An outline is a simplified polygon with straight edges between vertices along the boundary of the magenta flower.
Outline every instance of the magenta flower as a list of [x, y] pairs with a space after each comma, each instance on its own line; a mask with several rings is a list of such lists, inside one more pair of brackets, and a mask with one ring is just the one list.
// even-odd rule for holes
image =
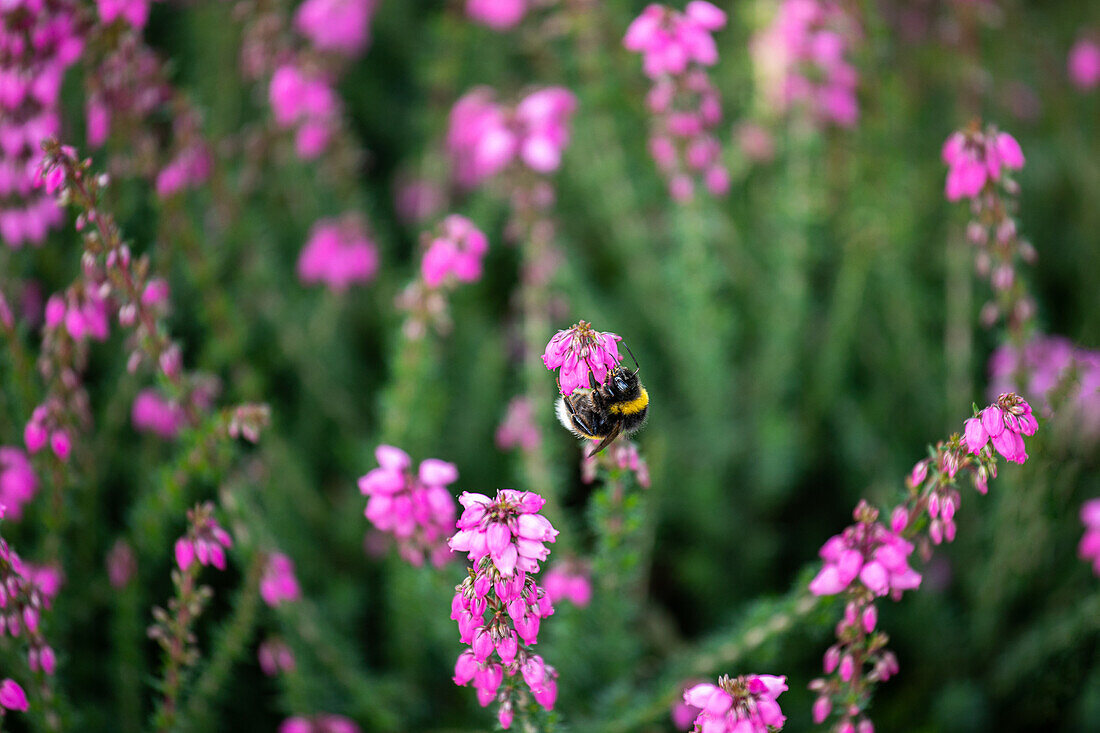
[[211, 153], [206, 144], [200, 142], [185, 147], [156, 175], [155, 189], [159, 198], [166, 199], [185, 189], [196, 188], [207, 180], [211, 172], [213, 164]]
[[726, 14], [706, 0], [691, 0], [682, 14], [657, 4], [651, 4], [628, 27], [623, 43], [628, 50], [643, 54], [645, 74], [655, 79], [664, 75], [678, 75], [684, 73], [691, 63], [707, 66], [715, 65], [718, 57], [716, 44], [710, 34], [726, 25]]
[[996, 403], [983, 409], [977, 417], [967, 420], [965, 426], [964, 441], [969, 451], [974, 454], [979, 454], [988, 442], [992, 442], [993, 447], [1007, 460], [1021, 464], [1028, 458], [1022, 436], [1032, 436], [1037, 428], [1037, 422], [1028, 403], [1024, 399], [1013, 393], [1000, 395]]
[[166, 440], [173, 440], [186, 421], [185, 413], [179, 405], [162, 397], [155, 389], [143, 389], [135, 398], [131, 412], [131, 418], [134, 428], [140, 432], [150, 432]]
[[411, 472], [411, 459], [403, 450], [382, 444], [375, 451], [379, 466], [360, 478], [358, 483], [361, 493], [370, 497], [364, 514], [376, 528], [392, 535], [397, 541], [400, 556], [412, 564], [419, 567], [427, 556], [435, 567], [440, 567], [450, 559], [450, 549], [445, 541], [453, 526], [456, 510], [454, 499], [447, 486], [458, 479], [458, 470], [453, 464], [433, 458], [422, 461], [416, 474]]
[[365, 50], [370, 42], [371, 21], [377, 9], [378, 0], [306, 0], [296, 11], [294, 21], [296, 29], [312, 43], [317, 49], [339, 53], [348, 56], [357, 56]]
[[297, 268], [299, 279], [306, 284], [324, 284], [336, 292], [344, 292], [350, 285], [368, 282], [375, 276], [379, 265], [377, 249], [362, 223], [353, 216], [348, 216], [341, 219], [322, 219], [313, 226], [308, 240], [299, 257]]
[[1017, 141], [1009, 134], [990, 128], [984, 133], [974, 129], [963, 132], [955, 132], [946, 140], [942, 149], [942, 158], [949, 168], [944, 190], [947, 200], [956, 201], [962, 198], [976, 198], [984, 189], [987, 183], [995, 183], [1001, 180], [1002, 169], [1019, 170], [1025, 165], [1025, 159]]
[[106, 558], [106, 563], [109, 580], [113, 588], [120, 589], [126, 586], [133, 577], [137, 569], [137, 562], [132, 548], [124, 540], [120, 539], [113, 545]]
[[538, 513], [546, 501], [535, 493], [501, 489], [493, 500], [482, 494], [464, 492], [458, 500], [465, 509], [457, 523], [458, 532], [449, 540], [452, 551], [468, 553], [469, 560], [476, 565], [481, 558], [488, 556], [499, 574], [505, 577], [513, 577], [517, 570], [527, 573], [539, 572], [539, 563], [549, 555], [549, 549], [544, 546], [544, 542], [554, 542], [558, 533], [547, 520]]
[[[1006, 345], [999, 347], [989, 359], [990, 391], [992, 395], [1010, 392], [1024, 392], [1032, 396], [1045, 416], [1052, 416], [1051, 396], [1060, 399], [1059, 418], [1074, 425], [1078, 436], [1090, 442], [1100, 436], [1100, 352], [1077, 347], [1066, 338], [1039, 334], [1032, 337], [1022, 349]], [[1027, 381], [1018, 385], [1017, 378], [1023, 374]]]
[[[46, 181], [39, 173], [38, 164], [42, 157], [42, 142], [61, 133], [60, 89], [66, 70], [80, 58], [84, 42], [82, 34], [87, 24], [77, 18], [77, 12], [83, 10], [70, 3], [40, 3], [7, 2], [0, 6], [0, 85], [0, 240], [15, 250], [27, 243], [40, 245], [50, 229], [62, 223], [65, 216], [52, 195], [60, 184], [58, 173], [52, 173]], [[46, 183], [46, 192], [36, 190], [41, 183]]]
[[258, 662], [264, 674], [268, 676], [274, 676], [281, 672], [293, 671], [296, 666], [296, 661], [292, 651], [285, 643], [277, 639], [267, 639], [259, 645], [257, 653]]
[[302, 159], [314, 159], [324, 151], [336, 127], [341, 106], [339, 99], [329, 82], [311, 73], [307, 73], [290, 62], [276, 69], [271, 80], [269, 94], [276, 124], [284, 128], [293, 128], [296, 132], [296, 150]]
[[525, 397], [515, 397], [509, 402], [504, 419], [499, 426], [495, 435], [496, 445], [502, 450], [507, 450], [517, 446], [526, 451], [534, 450], [541, 442], [541, 436], [534, 418], [533, 410], [530, 400]]
[[471, 221], [460, 215], [450, 215], [444, 219], [428, 246], [421, 263], [421, 275], [425, 284], [430, 288], [437, 288], [452, 278], [460, 282], [473, 282], [481, 278], [482, 270], [482, 261], [488, 250], [488, 238]]
[[0, 446], [0, 503], [6, 507], [6, 518], [15, 521], [21, 519], [23, 506], [33, 498], [38, 488], [38, 480], [28, 456], [21, 450], [14, 447]]
[[491, 89], [480, 87], [469, 92], [457, 101], [451, 112], [446, 144], [454, 169], [455, 178], [463, 187], [471, 188], [505, 170], [517, 160], [536, 173], [551, 173], [559, 167], [562, 154], [570, 139], [569, 123], [576, 108], [575, 94], [561, 87], [549, 87], [534, 91], [511, 109], [497, 102]]
[[853, 41], [860, 36], [854, 18], [838, 3], [827, 0], [783, 0], [771, 25], [754, 36], [750, 44], [750, 50], [769, 105], [782, 113], [794, 106], [804, 107], [821, 122], [851, 128], [859, 119], [859, 106], [857, 96], [858, 73], [847, 57], [851, 54]]
[[21, 686], [12, 679], [8, 678], [0, 682], [0, 706], [8, 710], [26, 712], [29, 706], [27, 698], [25, 693]]
[[503, 728], [510, 728], [514, 713], [512, 696], [516, 688], [512, 683], [502, 686], [505, 677], [521, 676], [535, 701], [547, 710], [552, 709], [557, 697], [556, 671], [529, 649], [536, 643], [542, 620], [555, 611], [547, 593], [532, 577], [549, 553], [543, 542], [554, 542], [557, 532], [545, 518], [538, 514], [545, 501], [537, 494], [512, 490], [500, 490], [492, 501], [485, 495], [464, 492], [460, 498], [465, 510], [456, 524], [458, 531], [449, 542], [453, 550], [467, 553], [474, 566], [458, 587], [452, 603], [451, 618], [458, 622], [460, 641], [471, 646], [459, 656], [455, 668], [454, 682], [462, 687], [473, 681], [480, 704], [484, 707], [494, 700], [499, 700], [498, 721]]
[[274, 608], [288, 601], [298, 601], [301, 596], [300, 586], [295, 575], [293, 562], [287, 555], [280, 553], [273, 553], [268, 559], [267, 565], [260, 581], [260, 592], [263, 599], [270, 607]]
[[699, 733], [769, 733], [782, 729], [786, 719], [777, 702], [778, 696], [788, 689], [785, 676], [763, 675], [743, 675], [736, 678], [725, 676], [719, 678], [718, 684], [700, 683], [684, 691], [683, 696], [684, 703], [700, 709], [695, 725]]
[[1088, 91], [1093, 89], [1100, 85], [1100, 44], [1090, 39], [1081, 39], [1073, 46], [1069, 53], [1067, 61], [1067, 70], [1071, 82], [1081, 90]]
[[466, 14], [472, 20], [495, 30], [500, 31], [507, 30], [519, 24], [526, 12], [528, 0], [466, 0]]
[[220, 570], [225, 570], [226, 566], [225, 550], [232, 546], [232, 538], [217, 522], [213, 517], [213, 507], [209, 503], [196, 509], [189, 510], [188, 514], [191, 524], [187, 534], [176, 541], [175, 554], [177, 563], [181, 571], [187, 571], [196, 557], [201, 565], [212, 565]]
[[590, 603], [593, 591], [589, 572], [584, 568], [572, 563], [559, 563], [548, 570], [543, 580], [543, 586], [551, 602], [555, 604], [562, 600], [568, 600], [578, 607], [585, 607]]
[[908, 559], [914, 549], [912, 544], [870, 517], [863, 501], [854, 512], [856, 523], [828, 540], [819, 553], [826, 563], [808, 585], [814, 595], [834, 595], [843, 591], [858, 578], [861, 584], [874, 595], [881, 596], [891, 593], [898, 598], [903, 591], [919, 587], [922, 576], [909, 566]]
[[359, 726], [346, 717], [332, 714], [321, 714], [310, 717], [297, 716], [289, 718], [282, 723], [279, 728], [279, 733], [360, 733]]
[[543, 359], [546, 368], [552, 371], [559, 368], [559, 384], [562, 395], [570, 395], [578, 388], [590, 388], [589, 371], [598, 384], [603, 384], [609, 370], [618, 366], [622, 358], [618, 353], [617, 343], [622, 338], [612, 332], [597, 332], [586, 321], [580, 321], [569, 329], [558, 331], [550, 340], [544, 352]]
[[137, 29], [142, 29], [147, 22], [149, 13], [150, 0], [96, 0], [99, 17], [102, 23], [110, 24], [117, 18], [123, 18], [128, 24]]
[[1093, 564], [1094, 573], [1100, 577], [1100, 498], [1086, 501], [1082, 506], [1080, 515], [1086, 530], [1080, 542], [1078, 549], [1078, 554], [1080, 558]]

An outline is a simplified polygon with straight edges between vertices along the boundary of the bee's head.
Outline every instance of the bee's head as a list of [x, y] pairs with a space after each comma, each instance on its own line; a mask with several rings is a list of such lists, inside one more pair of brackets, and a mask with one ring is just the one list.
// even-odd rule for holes
[[618, 399], [633, 399], [639, 392], [639, 380], [636, 372], [617, 367], [609, 371], [604, 386], [610, 395]]

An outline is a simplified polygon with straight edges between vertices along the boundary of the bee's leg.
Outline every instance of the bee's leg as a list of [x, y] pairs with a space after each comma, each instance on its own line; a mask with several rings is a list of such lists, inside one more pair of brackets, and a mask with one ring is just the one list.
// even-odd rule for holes
[[591, 455], [595, 455], [615, 441], [620, 434], [621, 428], [621, 423], [616, 423], [607, 434], [595, 447], [592, 451]]
[[585, 422], [576, 411], [571, 401], [567, 396], [563, 400], [567, 408], [576, 427], [586, 434], [589, 435], [595, 435], [591, 428], [587, 426]]

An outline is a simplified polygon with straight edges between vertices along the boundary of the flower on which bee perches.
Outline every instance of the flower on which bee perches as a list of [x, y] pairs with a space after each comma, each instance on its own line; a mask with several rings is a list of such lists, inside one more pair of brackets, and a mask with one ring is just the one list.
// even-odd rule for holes
[[597, 383], [603, 385], [609, 371], [619, 365], [622, 359], [619, 353], [617, 343], [622, 337], [610, 332], [599, 332], [593, 329], [590, 324], [582, 320], [569, 329], [558, 331], [551, 339], [544, 352], [543, 359], [545, 366], [551, 371], [560, 368], [559, 377], [560, 390], [563, 395], [570, 395], [579, 388], [590, 388], [589, 371], [595, 378]]

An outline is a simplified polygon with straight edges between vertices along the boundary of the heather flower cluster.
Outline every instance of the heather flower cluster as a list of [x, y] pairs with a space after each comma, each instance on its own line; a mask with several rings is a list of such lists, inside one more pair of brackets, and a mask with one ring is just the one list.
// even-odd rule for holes
[[974, 126], [966, 130], [953, 132], [947, 139], [942, 150], [942, 159], [949, 168], [945, 186], [945, 195], [950, 202], [964, 198], [977, 199], [989, 185], [994, 186], [999, 183], [1005, 186], [1011, 185], [1006, 172], [1021, 169], [1026, 162], [1019, 144], [1012, 135], [989, 128], [983, 132]]
[[294, 19], [295, 28], [318, 50], [355, 58], [367, 49], [371, 40], [371, 23], [380, 0], [306, 0], [297, 9]]
[[804, 107], [819, 122], [851, 127], [859, 120], [859, 106], [857, 96], [858, 73], [849, 60], [853, 40], [859, 35], [854, 20], [841, 4], [827, 0], [783, 0], [771, 25], [756, 35], [751, 42], [750, 49], [769, 104], [781, 114], [793, 106]]
[[771, 733], [782, 729], [786, 719], [777, 701], [778, 696], [788, 689], [785, 676], [749, 674], [731, 678], [727, 674], [718, 679], [718, 684], [702, 683], [693, 686], [683, 692], [683, 702], [700, 710], [694, 722], [696, 733]]
[[38, 489], [38, 478], [27, 455], [19, 448], [8, 446], [0, 446], [0, 504], [6, 512], [5, 517], [10, 520], [19, 520], [22, 516], [23, 507], [34, 497]]
[[137, 431], [151, 433], [165, 440], [172, 440], [178, 435], [179, 431], [186, 423], [186, 413], [178, 404], [164, 397], [155, 389], [150, 388], [140, 391], [134, 400], [131, 411], [131, 422]]
[[188, 511], [189, 528], [187, 533], [175, 543], [175, 559], [180, 570], [186, 572], [197, 558], [201, 566], [212, 565], [219, 570], [226, 570], [226, 559], [225, 550], [232, 546], [232, 538], [218, 523], [213, 515], [213, 505], [208, 503]]
[[1092, 563], [1094, 573], [1100, 577], [1100, 498], [1087, 501], [1083, 504], [1080, 513], [1080, 518], [1086, 529], [1078, 548], [1078, 554], [1081, 559]]
[[41, 244], [49, 229], [61, 223], [62, 213], [52, 197], [35, 191], [35, 176], [43, 141], [60, 133], [60, 90], [65, 71], [80, 57], [84, 44], [77, 17], [77, 6], [65, 0], [13, 0], [0, 5], [0, 237], [10, 248], [20, 248], [24, 243]]
[[297, 716], [289, 718], [280, 725], [277, 733], [360, 733], [360, 728], [354, 722], [343, 716], [324, 713], [308, 717]]
[[532, 402], [528, 397], [515, 397], [508, 404], [504, 418], [498, 427], [495, 436], [496, 445], [502, 450], [507, 450], [518, 447], [526, 452], [536, 449], [541, 441], [541, 436], [534, 418]]
[[6, 678], [0, 684], [0, 718], [8, 711], [13, 711], [26, 712], [29, 708], [29, 704], [25, 693], [22, 687], [12, 679]]
[[456, 509], [453, 496], [447, 487], [458, 479], [457, 468], [452, 464], [432, 457], [421, 462], [415, 475], [411, 469], [412, 461], [408, 454], [396, 447], [381, 444], [374, 452], [379, 465], [360, 478], [358, 483], [361, 493], [369, 497], [364, 515], [376, 528], [393, 536], [402, 558], [416, 566], [422, 565], [426, 557], [435, 567], [441, 567], [451, 558], [447, 539], [454, 525]]
[[576, 606], [582, 608], [588, 605], [592, 598], [593, 591], [590, 571], [586, 565], [575, 561], [556, 562], [547, 572], [543, 579], [542, 585], [552, 604], [556, 604], [560, 601], [567, 600]]
[[649, 142], [651, 155], [667, 179], [671, 195], [679, 202], [692, 198], [696, 177], [701, 177], [708, 190], [715, 195], [725, 194], [730, 186], [729, 174], [721, 160], [722, 147], [714, 132], [722, 117], [720, 96], [705, 70], [718, 61], [717, 47], [711, 34], [726, 25], [726, 13], [705, 0], [691, 0], [682, 13], [657, 4], [650, 5], [630, 25], [624, 38], [624, 47], [642, 54], [644, 71], [654, 82], [647, 96], [647, 106], [655, 116]]
[[1038, 425], [1030, 406], [1026, 401], [1014, 394], [1003, 394], [998, 399], [997, 403], [984, 408], [978, 415], [965, 421], [964, 440], [971, 453], [978, 455], [989, 443], [1000, 454], [1008, 460], [1020, 464], [1025, 463], [1027, 456], [1023, 436], [1032, 436], [1037, 429]]
[[1083, 91], [1090, 91], [1100, 85], [1100, 43], [1092, 39], [1084, 38], [1075, 43], [1069, 53], [1067, 61], [1067, 72], [1072, 83]]
[[280, 673], [293, 671], [296, 667], [296, 661], [292, 651], [284, 642], [278, 639], [268, 639], [260, 643], [257, 652], [257, 659], [263, 673], [268, 676], [275, 676]]
[[337, 220], [323, 219], [315, 223], [310, 232], [309, 238], [298, 259], [297, 268], [299, 279], [306, 284], [324, 284], [336, 292], [343, 292], [351, 285], [369, 282], [375, 275], [379, 266], [379, 259], [376, 245], [367, 232], [364, 223], [357, 217], [352, 215]]
[[277, 607], [283, 603], [296, 601], [301, 598], [301, 590], [295, 574], [293, 561], [286, 555], [282, 553], [274, 553], [269, 556], [267, 564], [260, 582], [260, 594], [267, 605], [273, 608]]
[[300, 158], [307, 160], [315, 159], [324, 152], [337, 127], [342, 105], [329, 80], [321, 71], [300, 66], [292, 61], [277, 67], [272, 76], [269, 89], [269, 97], [276, 123], [279, 127], [295, 131], [295, 148]]
[[1066, 338], [1036, 334], [1021, 349], [1009, 344], [1004, 344], [994, 351], [989, 360], [990, 392], [994, 394], [1021, 391], [1033, 396], [1046, 417], [1057, 413], [1073, 425], [1075, 434], [1091, 442], [1100, 437], [1100, 352], [1077, 347]]
[[965, 198], [970, 200], [971, 219], [967, 227], [967, 239], [976, 247], [975, 268], [979, 275], [988, 278], [995, 297], [983, 306], [980, 320], [989, 327], [1002, 315], [1007, 318], [1009, 329], [1017, 345], [1025, 339], [1025, 332], [1035, 313], [1034, 303], [1017, 271], [1019, 261], [1034, 262], [1037, 254], [1031, 244], [1019, 237], [1014, 212], [1018, 187], [1009, 172], [1023, 168], [1025, 160], [1019, 145], [1012, 136], [991, 126], [982, 130], [976, 123], [964, 130], [953, 133], [943, 147], [942, 156], [949, 169], [946, 184], [946, 195], [949, 202]]
[[606, 379], [608, 371], [618, 366], [622, 359], [616, 343], [622, 338], [614, 333], [595, 331], [590, 324], [582, 320], [570, 328], [558, 331], [548, 343], [542, 357], [544, 365], [550, 370], [560, 369], [558, 376], [559, 389], [563, 395], [571, 395], [577, 389], [591, 388], [590, 373], [601, 386]]
[[[458, 622], [461, 641], [471, 647], [460, 654], [456, 663], [454, 682], [463, 686], [473, 681], [481, 706], [498, 701], [498, 721], [504, 729], [509, 729], [517, 709], [525, 709], [528, 693], [543, 709], [552, 710], [557, 694], [556, 671], [531, 649], [537, 642], [541, 620], [554, 612], [548, 593], [533, 579], [549, 552], [545, 542], [554, 542], [558, 531], [539, 513], [546, 500], [530, 491], [500, 490], [494, 498], [465, 491], [459, 498], [464, 510], [456, 525], [458, 531], [449, 541], [452, 550], [467, 553], [472, 564], [467, 577], [456, 589], [450, 617]], [[517, 676], [522, 677], [526, 690], [519, 686]]]
[[150, 0], [95, 0], [100, 20], [103, 24], [113, 23], [116, 19], [121, 18], [131, 26], [137, 29], [143, 29], [148, 20], [150, 5]]
[[574, 94], [563, 87], [546, 87], [530, 93], [512, 107], [497, 102], [491, 89], [480, 87], [469, 92], [458, 100], [451, 111], [446, 143], [456, 181], [465, 188], [472, 188], [504, 171], [515, 162], [539, 174], [551, 173], [559, 168], [563, 152], [570, 139], [570, 121], [577, 104]]
[[[956, 487], [958, 472], [969, 472], [975, 489], [985, 495], [989, 479], [996, 477], [998, 453], [1011, 462], [1023, 463], [1027, 457], [1022, 437], [1034, 434], [1037, 424], [1026, 401], [1014, 393], [1007, 393], [966, 421], [963, 435], [955, 434], [935, 446], [932, 456], [917, 462], [906, 479], [907, 499], [889, 513], [889, 528], [879, 522], [879, 511], [862, 500], [854, 511], [855, 524], [827, 541], [820, 552], [825, 564], [808, 586], [818, 596], [844, 593], [847, 600], [844, 614], [836, 629], [837, 642], [826, 651], [823, 664], [826, 677], [814, 680], [809, 687], [818, 694], [812, 710], [815, 722], [822, 723], [837, 709], [839, 717], [838, 731], [870, 731], [874, 728], [864, 712], [872, 686], [898, 673], [897, 657], [885, 647], [889, 638], [877, 628], [876, 599], [887, 595], [898, 601], [904, 591], [919, 588], [923, 577], [908, 564], [917, 545], [925, 561], [931, 556], [931, 546], [955, 540], [954, 515], [962, 500]], [[926, 527], [927, 535], [919, 534]]]
[[[32, 672], [42, 672], [52, 677], [56, 669], [56, 656], [52, 648], [46, 641], [41, 629], [41, 620], [43, 612], [49, 609], [53, 598], [59, 590], [61, 580], [60, 575], [55, 569], [47, 567], [37, 567], [23, 561], [4, 539], [0, 537], [0, 638], [6, 633], [13, 638], [22, 638], [26, 640], [28, 666]], [[24, 698], [24, 707], [8, 705], [0, 701], [0, 705], [13, 709], [26, 710]], [[0, 508], [0, 517], [4, 517], [4, 511]]]
[[503, 31], [513, 28], [521, 22], [528, 9], [530, 0], [466, 0], [465, 9], [466, 14], [471, 20], [497, 31]]
[[584, 483], [591, 483], [596, 479], [601, 460], [610, 468], [631, 472], [639, 486], [643, 488], [649, 488], [651, 484], [648, 463], [641, 455], [634, 441], [624, 439], [617, 441], [597, 455], [586, 449], [582, 455], [581, 464], [581, 478]]

